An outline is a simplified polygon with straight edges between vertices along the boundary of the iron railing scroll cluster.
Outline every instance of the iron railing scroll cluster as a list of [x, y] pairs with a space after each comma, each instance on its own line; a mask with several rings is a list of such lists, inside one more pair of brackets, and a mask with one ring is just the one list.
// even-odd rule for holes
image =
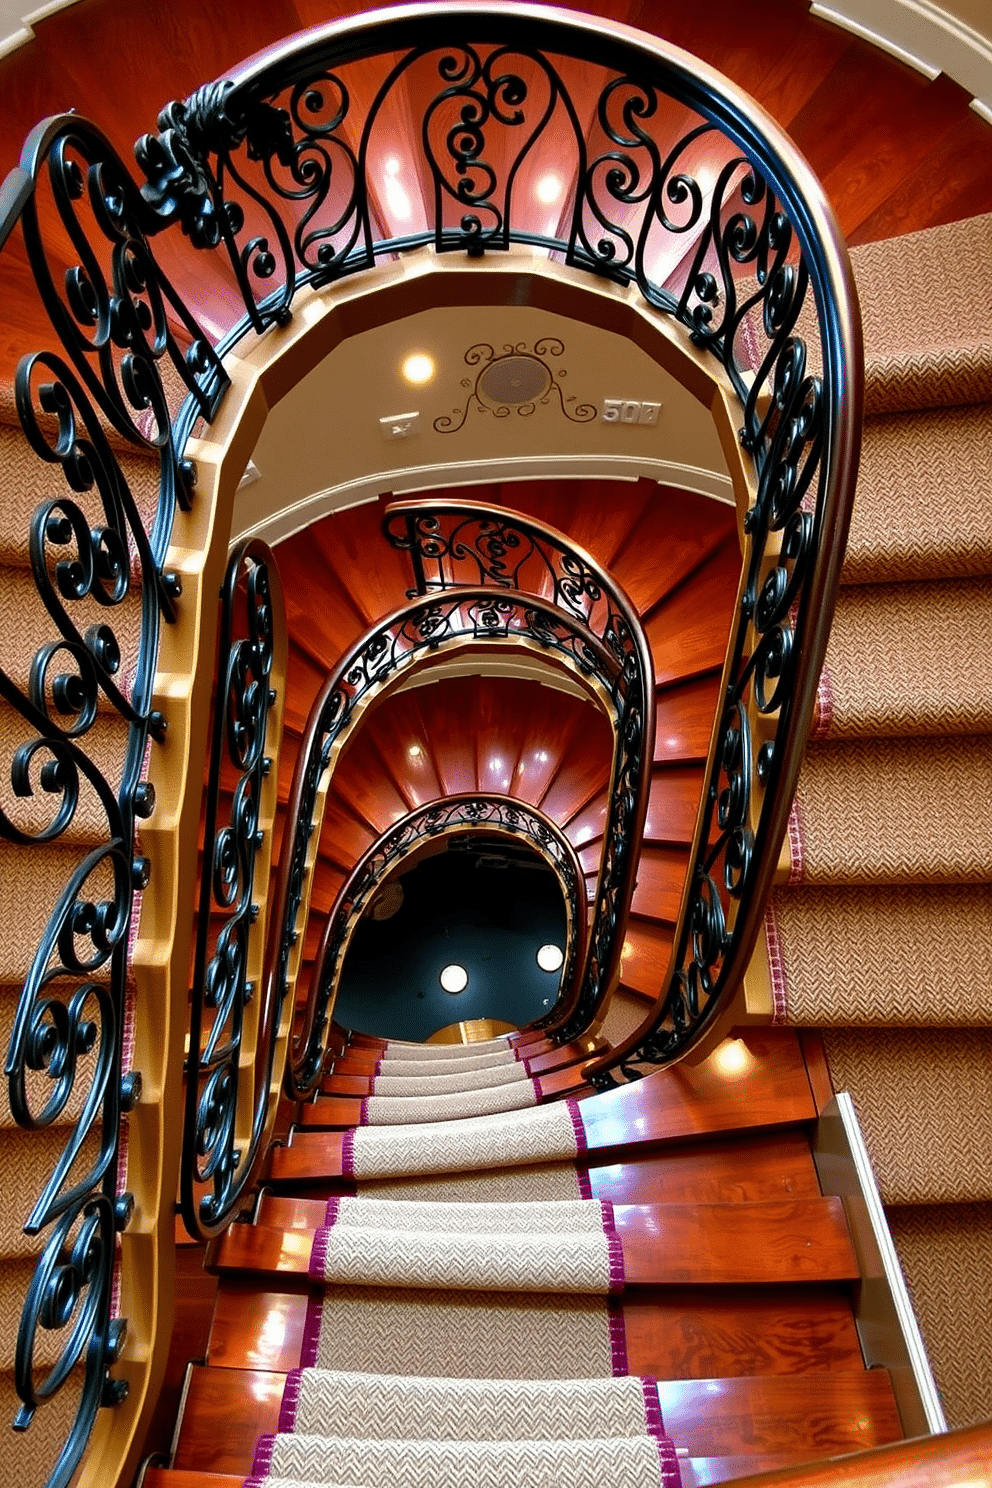
[[559, 1042], [567, 1043], [587, 1030], [619, 980], [621, 955], [649, 799], [654, 740], [653, 661], [637, 612], [621, 588], [590, 555], [550, 526], [518, 513], [473, 502], [435, 500], [393, 503], [386, 511], [382, 529], [393, 546], [409, 553], [419, 594], [438, 593], [458, 584], [479, 583], [537, 594], [588, 629], [617, 660], [622, 683], [612, 697], [616, 738], [588, 958], [574, 996], [535, 1022]]
[[[117, 1314], [121, 1240], [135, 1212], [125, 1161], [128, 1114], [141, 1098], [142, 1076], [129, 1062], [140, 1010], [129, 974], [129, 946], [151, 870], [135, 830], [156, 808], [153, 787], [143, 779], [149, 755], [167, 726], [151, 702], [160, 623], [177, 617], [181, 585], [163, 564], [177, 504], [189, 509], [194, 491], [172, 424], [180, 406], [185, 427], [213, 416], [227, 379], [213, 348], [159, 266], [149, 240], [150, 213], [128, 170], [106, 138], [83, 118], [65, 114], [39, 123], [0, 189], [0, 282], [24, 298], [34, 290], [53, 330], [49, 349], [25, 349], [15, 376], [16, 416], [28, 448], [45, 469], [42, 497], [22, 537], [6, 529], [7, 581], [17, 587], [19, 630], [31, 649], [28, 661], [15, 634], [7, 634], [0, 680], [0, 720], [8, 787], [0, 792], [0, 832], [9, 888], [23, 895], [28, 874], [42, 902], [6, 921], [8, 950], [38, 912], [45, 929], [23, 949], [23, 982], [4, 1059], [10, 1115], [24, 1134], [25, 1172], [34, 1169], [32, 1134], [46, 1132], [59, 1154], [23, 1213], [24, 1232], [36, 1240], [36, 1263], [23, 1305], [15, 1352], [16, 1430], [67, 1416], [73, 1421], [60, 1448], [43, 1447], [49, 1488], [65, 1488], [79, 1464], [100, 1408], [122, 1404], [128, 1381], [111, 1373], [126, 1343], [127, 1320]], [[20, 493], [11, 489], [4, 509], [17, 512]]]
[[[146, 201], [163, 226], [178, 222], [193, 244], [226, 251], [246, 309], [242, 331], [287, 320], [301, 287], [326, 285], [413, 247], [476, 255], [531, 244], [571, 267], [637, 289], [644, 304], [681, 326], [738, 398], [741, 444], [754, 462], [754, 493], [745, 521], [744, 588], [730, 638], [719, 740], [708, 769], [706, 818], [697, 832], [689, 884], [652, 1033], [612, 1055], [630, 1077], [686, 1051], [739, 984], [756, 942], [784, 835], [829, 630], [857, 471], [863, 379], [857, 300], [846, 252], [821, 188], [784, 133], [748, 96], [693, 57], [618, 24], [511, 3], [493, 7], [471, 3], [412, 5], [325, 25], [264, 52], [229, 76], [164, 109], [158, 130], [137, 145]], [[399, 232], [383, 185], [389, 160], [402, 172], [410, 213]], [[381, 143], [412, 107], [419, 126], [402, 161]], [[532, 186], [547, 172], [563, 185], [554, 229]], [[361, 70], [378, 57], [382, 81], [371, 94]], [[591, 1068], [608, 1082], [606, 1060]]]
[[294, 1055], [294, 1079], [299, 1090], [313, 1089], [322, 1071], [324, 1032], [333, 1013], [344, 957], [359, 921], [397, 867], [426, 844], [443, 837], [490, 834], [527, 842], [553, 868], [562, 891], [566, 912], [566, 945], [557, 1001], [567, 1000], [583, 968], [587, 925], [587, 903], [583, 869], [569, 840], [553, 821], [537, 809], [513, 797], [494, 793], [462, 793], [416, 808], [382, 835], [360, 859], [338, 894], [323, 933], [314, 965], [312, 986], [308, 1000], [308, 1023], [300, 1038], [298, 1055]]
[[269, 990], [263, 971], [265, 921], [258, 900], [264, 900], [272, 846], [272, 826], [282, 715], [279, 693], [284, 690], [286, 627], [279, 573], [271, 550], [259, 540], [244, 540], [232, 551], [222, 592], [214, 718], [204, 802], [204, 846], [191, 993], [180, 1197], [185, 1226], [195, 1239], [207, 1239], [226, 1227], [252, 1180], [263, 1152], [284, 1008], [279, 1000], [254, 996], [260, 982]]
[[[442, 595], [411, 601], [368, 631], [340, 661], [314, 701], [305, 729], [290, 791], [289, 822], [294, 825], [281, 854], [269, 967], [284, 999], [289, 990], [294, 953], [304, 925], [314, 841], [318, 838], [332, 765], [366, 705], [403, 672], [455, 646], [527, 645], [595, 683], [608, 701], [619, 738], [632, 684], [626, 658], [594, 635], [583, 622], [538, 596], [476, 586], [447, 589]], [[291, 1060], [287, 1076], [287, 1093], [298, 1099], [313, 1085], [328, 1030], [326, 1024], [308, 1040], [309, 1053]], [[320, 1022], [316, 1012], [306, 1016]]]

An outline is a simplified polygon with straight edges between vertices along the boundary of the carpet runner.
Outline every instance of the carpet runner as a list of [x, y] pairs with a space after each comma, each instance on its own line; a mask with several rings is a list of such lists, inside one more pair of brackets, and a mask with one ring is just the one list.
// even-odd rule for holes
[[365, 1179], [472, 1171], [571, 1160], [585, 1147], [585, 1135], [576, 1101], [564, 1101], [493, 1116], [394, 1126], [362, 1126], [344, 1134], [342, 1168], [346, 1177]]
[[[792, 862], [789, 884], [774, 893], [766, 930], [778, 1020], [821, 1028], [835, 1086], [854, 1098], [950, 1425], [963, 1425], [992, 1415], [987, 1279], [992, 1261], [992, 1124], [988, 1073], [992, 1026], [992, 831], [986, 806], [992, 787], [992, 383], [992, 217], [986, 216], [858, 249], [852, 255], [866, 331], [867, 411], [861, 469], [838, 607], [819, 691], [817, 722], [802, 772], [790, 834]], [[964, 307], [960, 285], [974, 286]]]

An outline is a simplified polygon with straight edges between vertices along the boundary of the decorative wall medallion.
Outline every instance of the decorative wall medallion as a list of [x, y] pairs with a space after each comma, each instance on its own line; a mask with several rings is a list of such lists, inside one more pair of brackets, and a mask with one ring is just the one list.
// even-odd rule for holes
[[460, 385], [469, 392], [464, 406], [434, 420], [434, 429], [443, 435], [458, 432], [464, 425], [472, 406], [480, 413], [506, 418], [515, 412], [520, 417], [531, 416], [539, 406], [557, 406], [570, 422], [585, 423], [596, 417], [597, 409], [592, 403], [578, 404], [575, 395], [565, 392], [561, 384], [568, 371], [557, 364], [565, 352], [564, 344], [557, 337], [542, 337], [530, 347], [524, 342], [505, 343], [499, 355], [491, 344], [479, 343], [469, 348], [464, 357], [465, 364], [479, 369], [474, 378], [464, 377]]

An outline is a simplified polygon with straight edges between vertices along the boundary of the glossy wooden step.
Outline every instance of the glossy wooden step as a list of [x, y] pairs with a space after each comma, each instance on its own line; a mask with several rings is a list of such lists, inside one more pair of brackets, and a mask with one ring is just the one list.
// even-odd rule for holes
[[[859, 1275], [840, 1198], [734, 1204], [615, 1205], [614, 1220], [623, 1253], [625, 1287], [648, 1286], [774, 1285], [779, 1283], [849, 1281]], [[313, 1240], [312, 1231], [235, 1224], [220, 1238], [210, 1257], [210, 1269], [222, 1272], [249, 1272], [269, 1278], [307, 1275]]]
[[[578, 1107], [590, 1152], [624, 1151], [625, 1156], [658, 1144], [683, 1142], [692, 1137], [785, 1126], [815, 1119], [816, 1112], [799, 1044], [792, 1029], [756, 1029], [735, 1042], [734, 1059], [723, 1061], [722, 1047], [697, 1067], [684, 1063], [613, 1091], [586, 1097]], [[296, 1132], [290, 1145], [273, 1151], [270, 1178], [274, 1183], [317, 1182], [341, 1176], [342, 1131]]]
[[[847, 1371], [861, 1368], [862, 1358], [847, 1286], [824, 1284], [780, 1284], [772, 1286], [639, 1288], [620, 1298], [629, 1370], [650, 1377], [680, 1379]], [[283, 1275], [271, 1283], [234, 1274], [221, 1275], [207, 1356], [211, 1365], [284, 1372], [299, 1365], [310, 1289], [303, 1280]]]
[[[887, 1372], [865, 1371], [702, 1380], [659, 1380], [659, 1396], [666, 1430], [691, 1456], [788, 1455], [809, 1459], [876, 1445], [898, 1439], [900, 1428]], [[228, 1473], [248, 1473], [258, 1435], [276, 1431], [285, 1377], [283, 1373], [194, 1366], [174, 1461], [175, 1469]]]

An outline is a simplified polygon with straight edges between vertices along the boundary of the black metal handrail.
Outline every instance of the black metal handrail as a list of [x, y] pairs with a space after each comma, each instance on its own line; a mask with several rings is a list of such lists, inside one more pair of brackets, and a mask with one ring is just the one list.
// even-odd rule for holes
[[[31, 635], [35, 651], [28, 673], [0, 670], [0, 693], [14, 742], [4, 767], [12, 792], [0, 808], [0, 836], [24, 849], [56, 845], [69, 866], [21, 989], [4, 1065], [11, 1113], [24, 1132], [64, 1128], [63, 1147], [41, 1192], [32, 1198], [23, 1229], [41, 1243], [18, 1330], [13, 1378], [22, 1404], [13, 1425], [23, 1431], [68, 1382], [79, 1405], [48, 1479], [49, 1488], [65, 1488], [79, 1464], [99, 1409], [123, 1402], [129, 1385], [110, 1373], [125, 1343], [127, 1320], [114, 1315], [114, 1272], [119, 1233], [131, 1223], [134, 1196], [121, 1188], [122, 1130], [142, 1091], [141, 1073], [128, 1065], [135, 1018], [128, 992], [129, 941], [151, 870], [137, 840], [137, 823], [155, 810], [154, 789], [143, 778], [149, 749], [165, 734], [165, 719], [151, 705], [160, 623], [175, 620], [181, 585], [163, 566], [176, 506], [190, 507], [193, 484], [172, 432], [177, 403], [162, 374], [188, 403], [182, 419], [212, 418], [228, 379], [205, 335], [160, 268], [146, 234], [150, 215], [128, 170], [106, 138], [85, 119], [68, 114], [44, 121], [27, 138], [19, 165], [0, 185], [0, 260], [35, 290], [52, 329], [53, 347], [22, 356], [15, 378], [16, 415], [33, 454], [50, 468], [50, 494], [35, 508], [24, 543], [46, 633]], [[152, 499], [143, 502], [123, 464], [122, 451], [145, 462]], [[109, 754], [106, 731], [94, 726], [112, 717], [121, 728]], [[41, 1367], [35, 1358], [42, 1339], [48, 1358], [56, 1361]]]
[[[290, 790], [287, 836], [281, 853], [267, 972], [277, 985], [271, 996], [284, 999], [289, 989], [291, 956], [302, 931], [299, 920], [306, 890], [311, 838], [320, 825], [319, 797], [328, 780], [328, 771], [365, 705], [400, 673], [454, 645], [526, 644], [576, 671], [594, 685], [593, 693], [610, 712], [615, 732], [613, 780], [622, 784], [612, 795], [614, 809], [629, 816], [635, 798], [633, 788], [638, 769], [639, 718], [634, 671], [629, 658], [629, 637], [611, 648], [591, 633], [584, 623], [540, 597], [476, 586], [449, 590], [442, 595], [409, 602], [368, 631], [339, 662], [314, 701], [304, 731]], [[599, 974], [607, 961], [593, 932], [580, 985], [593, 1017], [608, 989]], [[324, 1057], [316, 1045], [308, 1057], [308, 1072]], [[613, 889], [608, 890], [611, 908], [618, 903]]]
[[648, 808], [654, 744], [653, 659], [639, 616], [621, 586], [585, 551], [551, 526], [521, 513], [463, 500], [430, 499], [391, 503], [381, 523], [388, 542], [410, 555], [417, 594], [439, 593], [461, 584], [474, 583], [538, 594], [587, 627], [609, 649], [621, 657], [628, 674], [624, 713], [618, 721], [619, 738], [609, 792], [588, 965], [570, 997], [534, 1023], [562, 1044], [583, 1034], [619, 979], [625, 921], [636, 884], [637, 862]]
[[[214, 717], [204, 803], [204, 844], [191, 991], [180, 1195], [184, 1223], [194, 1240], [209, 1239], [227, 1226], [263, 1155], [282, 1003], [258, 998], [252, 1026], [246, 1026], [247, 1011], [257, 989], [251, 971], [253, 938], [264, 935], [264, 925], [257, 930], [256, 866], [266, 838], [262, 819], [264, 782], [271, 772], [281, 731], [271, 729], [271, 714], [285, 667], [285, 616], [277, 564], [266, 543], [244, 539], [231, 553], [222, 591]], [[231, 797], [225, 824], [216, 824], [223, 794]]]
[[[748, 96], [693, 57], [622, 26], [527, 5], [473, 3], [412, 5], [315, 28], [264, 53], [159, 115], [159, 133], [138, 142], [147, 202], [165, 225], [179, 221], [193, 244], [225, 248], [253, 327], [287, 320], [302, 286], [321, 287], [411, 247], [479, 255], [535, 244], [568, 265], [638, 289], [645, 305], [680, 324], [738, 396], [741, 445], [754, 462], [755, 496], [745, 521], [743, 594], [730, 636], [720, 721], [670, 968], [647, 1028], [589, 1068], [605, 1083], [611, 1059], [630, 1076], [686, 1052], [740, 984], [760, 930], [788, 820], [832, 615], [857, 472], [863, 375], [856, 293], [841, 236], [817, 180], [783, 132]], [[409, 150], [410, 183], [422, 193], [425, 220], [420, 231], [392, 233], [376, 187], [376, 126], [397, 102], [417, 98], [421, 130]], [[549, 171], [564, 185], [557, 234], [530, 217], [522, 182]], [[357, 118], [350, 67], [380, 57], [384, 79]]]
[[314, 963], [305, 1021], [291, 1058], [292, 1094], [299, 1099], [311, 1093], [324, 1070], [326, 1030], [332, 1017], [343, 962], [355, 928], [369, 904], [398, 865], [430, 841], [455, 834], [486, 832], [528, 842], [543, 857], [558, 877], [566, 907], [566, 945], [557, 1001], [567, 1000], [582, 975], [587, 928], [587, 903], [583, 871], [572, 844], [556, 824], [539, 810], [513, 797], [496, 793], [462, 793], [417, 807], [380, 836], [355, 865], [337, 896], [323, 932]]

